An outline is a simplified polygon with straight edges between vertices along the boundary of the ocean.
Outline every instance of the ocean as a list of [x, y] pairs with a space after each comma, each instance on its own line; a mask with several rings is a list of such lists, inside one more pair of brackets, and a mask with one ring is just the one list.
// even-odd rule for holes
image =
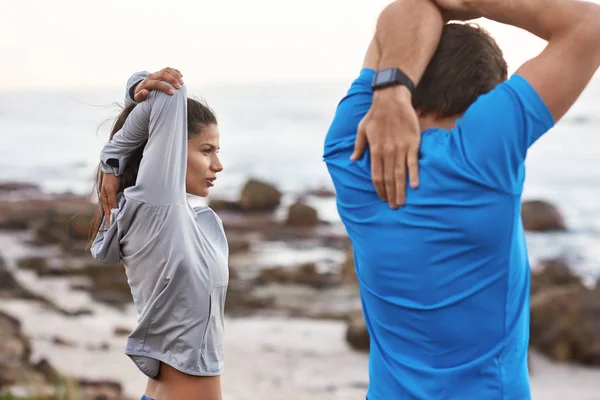
[[[350, 84], [332, 83], [269, 85], [258, 84], [198, 87], [188, 87], [189, 94], [203, 98], [217, 113], [221, 135], [220, 156], [225, 167], [211, 196], [235, 198], [246, 180], [253, 177], [272, 182], [290, 197], [310, 188], [332, 186], [322, 159], [323, 139], [336, 107]], [[124, 93], [117, 91], [86, 91], [77, 92], [0, 92], [0, 180], [31, 182], [38, 184], [47, 192], [70, 191], [79, 194], [91, 194], [93, 176], [100, 150], [107, 137], [112, 120], [118, 113], [117, 103], [122, 103]], [[544, 199], [556, 204], [565, 217], [569, 228], [567, 232], [555, 234], [528, 234], [527, 238], [532, 262], [543, 258], [560, 256], [566, 257], [577, 271], [591, 283], [600, 278], [600, 200], [600, 159], [597, 155], [600, 148], [600, 77], [596, 77], [567, 116], [531, 148], [528, 157], [524, 199]], [[333, 199], [317, 203], [321, 219], [340, 224]]]

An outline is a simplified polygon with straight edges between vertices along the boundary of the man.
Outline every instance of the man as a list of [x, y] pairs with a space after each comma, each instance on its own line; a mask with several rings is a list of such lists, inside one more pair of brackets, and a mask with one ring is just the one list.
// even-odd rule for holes
[[[399, 0], [392, 5], [398, 9], [396, 24], [406, 30], [396, 45], [397, 64], [382, 66], [383, 47], [376, 36], [366, 54], [363, 70], [339, 105], [326, 139], [324, 158], [335, 186], [339, 213], [354, 246], [355, 261], [365, 319], [371, 339], [369, 400], [530, 399], [527, 363], [529, 316], [529, 266], [520, 210], [525, 171], [524, 164], [528, 148], [559, 120], [576, 100], [600, 65], [600, 7], [591, 3], [568, 0]], [[391, 96], [403, 111], [393, 116], [408, 128], [415, 124], [421, 132], [419, 188], [407, 191], [404, 207], [390, 208], [379, 195], [372, 182], [374, 169], [384, 170], [369, 153], [359, 158], [365, 139], [381, 141], [391, 131], [374, 129], [371, 106], [379, 96]], [[509, 81], [502, 53], [490, 35], [474, 26], [452, 24], [441, 27], [444, 20], [480, 16], [523, 28], [549, 42], [544, 52], [522, 65]], [[431, 60], [423, 48], [440, 41]], [[407, 135], [406, 131], [396, 130], [395, 136]], [[404, 167], [404, 158], [394, 165]], [[410, 82], [419, 84], [412, 92]]]

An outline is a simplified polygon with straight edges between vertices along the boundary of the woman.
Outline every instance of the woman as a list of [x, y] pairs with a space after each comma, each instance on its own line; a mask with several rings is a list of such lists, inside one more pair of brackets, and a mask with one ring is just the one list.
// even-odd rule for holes
[[[218, 157], [219, 137], [216, 118], [211, 110], [200, 102], [188, 98], [179, 71], [167, 68], [156, 74], [139, 73], [130, 78], [127, 91], [130, 103], [118, 118], [107, 143], [102, 151], [96, 186], [101, 198], [112, 185], [118, 185], [118, 203], [107, 210], [100, 205], [95, 226], [92, 232], [91, 252], [94, 257], [105, 263], [123, 262], [138, 315], [138, 325], [129, 336], [125, 352], [149, 379], [143, 399], [168, 400], [192, 399], [221, 400], [220, 375], [223, 368], [223, 309], [228, 280], [228, 247], [221, 220], [209, 207], [190, 207], [186, 194], [207, 196], [219, 172], [223, 169]], [[160, 90], [150, 90], [153, 82], [167, 81]], [[148, 98], [136, 105], [131, 97], [135, 90], [137, 100]]]

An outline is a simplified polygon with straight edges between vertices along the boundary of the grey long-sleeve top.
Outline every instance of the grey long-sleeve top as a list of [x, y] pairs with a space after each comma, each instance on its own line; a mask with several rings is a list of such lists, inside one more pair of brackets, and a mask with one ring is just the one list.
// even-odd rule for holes
[[[119, 175], [130, 154], [147, 139], [135, 186], [126, 189], [119, 197], [118, 208], [110, 211], [111, 227], [104, 221], [91, 248], [92, 255], [101, 262], [112, 263], [123, 261], [138, 316], [137, 326], [129, 336], [125, 352], [143, 373], [153, 378], [159, 373], [160, 361], [188, 374], [203, 376], [220, 375], [223, 368], [223, 318], [225, 297], [228, 281], [228, 247], [221, 220], [209, 207], [192, 208], [188, 203], [185, 188], [187, 157], [187, 93], [184, 85], [171, 96], [158, 91], [152, 91], [147, 99], [134, 108], [122, 128], [105, 146], [101, 155], [102, 171]], [[129, 95], [130, 88], [148, 74], [141, 71], [128, 80], [126, 103], [134, 102]]]

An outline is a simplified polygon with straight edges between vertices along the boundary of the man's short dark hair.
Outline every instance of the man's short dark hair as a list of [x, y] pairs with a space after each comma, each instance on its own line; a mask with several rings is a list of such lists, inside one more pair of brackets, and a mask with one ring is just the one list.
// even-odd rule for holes
[[464, 113], [468, 108], [481, 95], [490, 91], [499, 84], [507, 79], [507, 65], [501, 50], [489, 33], [479, 26], [472, 24], [451, 23], [444, 26], [439, 44], [413, 96], [413, 106], [424, 115], [432, 115], [438, 118], [452, 117]]

